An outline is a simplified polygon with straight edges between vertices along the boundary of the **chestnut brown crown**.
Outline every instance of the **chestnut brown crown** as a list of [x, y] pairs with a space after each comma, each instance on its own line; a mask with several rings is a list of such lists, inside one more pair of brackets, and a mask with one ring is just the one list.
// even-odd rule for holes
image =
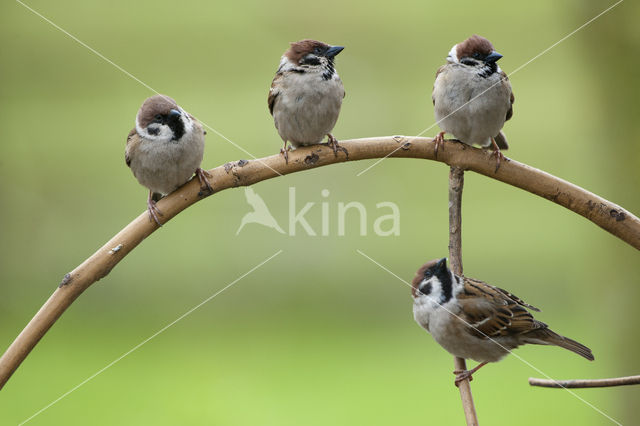
[[486, 57], [490, 55], [494, 52], [494, 48], [491, 42], [485, 38], [477, 35], [473, 35], [457, 45], [456, 52], [458, 59], [461, 59], [467, 57], [474, 57], [474, 54], [477, 54], [482, 57]]
[[143, 103], [138, 112], [138, 123], [144, 128], [154, 121], [157, 115], [161, 115], [165, 116], [170, 114], [171, 110], [179, 110], [179, 107], [174, 99], [165, 95], [158, 94], [148, 98]]
[[[296, 42], [292, 42], [290, 47], [284, 54], [293, 64], [303, 64], [310, 56], [315, 57], [324, 57], [330, 62], [332, 62], [334, 57], [343, 50], [343, 46], [332, 46], [317, 40], [306, 39]], [[316, 65], [315, 60], [309, 61], [311, 65]]]

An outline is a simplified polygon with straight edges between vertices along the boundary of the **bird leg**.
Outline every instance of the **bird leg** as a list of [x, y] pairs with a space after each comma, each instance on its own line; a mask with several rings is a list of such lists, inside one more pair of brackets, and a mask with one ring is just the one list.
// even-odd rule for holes
[[158, 216], [163, 216], [163, 214], [158, 208], [155, 201], [153, 199], [153, 192], [151, 191], [150, 190], [147, 202], [149, 217], [150, 221], [154, 220], [161, 228], [162, 224], [159, 219]]
[[327, 134], [328, 140], [328, 146], [330, 146], [333, 150], [336, 157], [338, 156], [338, 151], [340, 151], [344, 152], [348, 160], [348, 151], [343, 147], [338, 145], [338, 141], [337, 140], [331, 133]]
[[500, 166], [501, 160], [505, 159], [504, 155], [502, 154], [494, 138], [492, 137], [491, 139], [493, 151], [495, 151], [491, 154], [496, 156], [496, 167], [495, 172], [497, 173], [498, 170]]
[[442, 131], [438, 133], [434, 139], [435, 145], [434, 151], [435, 155], [436, 160], [437, 159], [438, 151], [440, 147], [441, 147], [444, 152], [444, 136], [446, 132]]
[[284, 147], [280, 150], [280, 154], [284, 156], [285, 162], [287, 165], [288, 163], [288, 153], [291, 149], [291, 147], [289, 146], [287, 146], [287, 141], [284, 142]]
[[456, 370], [452, 372], [457, 375], [454, 382], [457, 387], [458, 387], [462, 381], [467, 380], [472, 381], [473, 379], [472, 374], [473, 374], [479, 369], [483, 366], [487, 364], [487, 362], [483, 362], [474, 368], [470, 370]]
[[208, 172], [199, 167], [198, 167], [195, 172], [199, 180], [201, 188], [201, 190], [205, 190], [206, 189], [210, 194], [213, 193], [213, 189], [208, 180], [211, 176]]

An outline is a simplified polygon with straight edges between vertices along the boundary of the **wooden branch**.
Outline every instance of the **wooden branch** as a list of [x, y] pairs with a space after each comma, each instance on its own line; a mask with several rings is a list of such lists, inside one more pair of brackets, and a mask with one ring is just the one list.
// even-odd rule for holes
[[[462, 250], [462, 215], [462, 194], [464, 183], [464, 170], [456, 166], [451, 166], [449, 176], [449, 261], [452, 272], [458, 275], [463, 275]], [[459, 383], [458, 387], [461, 398], [467, 426], [478, 426], [478, 421], [470, 385], [469, 378]], [[455, 370], [467, 370], [465, 358], [454, 357], [454, 364]]]
[[[470, 170], [515, 186], [548, 199], [585, 217], [632, 246], [640, 249], [640, 220], [620, 207], [577, 186], [536, 169], [512, 160], [502, 162], [499, 171], [495, 173], [495, 159], [487, 152], [454, 142], [445, 142], [444, 149], [439, 151], [437, 160], [466, 170]], [[150, 221], [145, 211], [136, 218], [94, 254], [64, 277], [61, 284], [10, 346], [0, 359], [0, 389], [28, 354], [70, 304], [93, 283], [107, 275], [127, 254], [159, 227]], [[276, 154], [259, 160], [242, 160], [220, 166], [209, 171], [215, 192], [240, 186], [247, 186], [268, 179], [283, 175], [347, 161], [344, 153], [339, 152], [337, 158], [328, 146], [315, 146], [291, 151], [287, 165], [281, 155]], [[358, 139], [341, 141], [340, 145], [349, 151], [349, 161], [388, 157], [418, 158], [434, 160], [434, 144], [431, 138], [395, 136]], [[196, 178], [160, 201], [158, 206], [164, 214], [163, 218], [166, 222], [188, 207], [209, 195], [201, 192]]]
[[535, 386], [551, 388], [583, 388], [608, 387], [632, 385], [636, 385], [640, 384], [640, 375], [630, 376], [614, 378], [598, 379], [584, 379], [582, 380], [578, 379], [561, 381], [533, 378], [529, 378], [529, 383], [531, 386]]
[[462, 203], [462, 194], [464, 183], [464, 170], [459, 167], [453, 166], [450, 168], [449, 179], [449, 258], [450, 269], [457, 275], [463, 275], [462, 250], [462, 239], [461, 235], [462, 223], [461, 209]]

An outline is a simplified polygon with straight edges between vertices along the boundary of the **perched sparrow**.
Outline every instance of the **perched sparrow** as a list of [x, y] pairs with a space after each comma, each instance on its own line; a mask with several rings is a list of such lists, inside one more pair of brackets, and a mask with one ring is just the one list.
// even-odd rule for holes
[[203, 157], [205, 131], [197, 120], [177, 105], [173, 99], [164, 95], [155, 95], [145, 100], [137, 114], [135, 128], [128, 134], [125, 155], [125, 160], [140, 184], [146, 187], [150, 190], [147, 202], [150, 217], [161, 225], [158, 215], [162, 216], [162, 212], [157, 208], [156, 203], [161, 197], [170, 193], [186, 182], [196, 173], [202, 186], [212, 193], [212, 189], [206, 178], [208, 174], [199, 167]]
[[478, 280], [453, 274], [446, 266], [446, 258], [428, 262], [420, 268], [412, 282], [413, 309], [415, 320], [430, 333], [441, 346], [454, 356], [477, 361], [479, 365], [471, 370], [453, 372], [458, 375], [455, 380], [456, 387], [463, 380], [472, 379], [472, 374], [487, 363], [499, 361], [513, 349], [525, 344], [555, 345], [569, 350], [589, 360], [594, 360], [591, 350], [578, 342], [557, 334], [548, 328], [546, 324], [535, 320], [525, 307], [535, 311], [539, 310], [523, 301], [511, 293]]
[[341, 46], [331, 46], [319, 41], [307, 39], [293, 43], [282, 57], [268, 95], [268, 105], [278, 131], [284, 142], [284, 147], [281, 151], [288, 163], [288, 154], [287, 141], [296, 147], [319, 144], [326, 134], [335, 154], [340, 150], [348, 154], [344, 148], [340, 147], [331, 132], [336, 123], [345, 93], [343, 85], [334, 66], [334, 58], [345, 48]]
[[512, 117], [514, 97], [508, 78], [496, 63], [503, 56], [495, 51], [491, 43], [483, 37], [474, 35], [463, 42], [453, 46], [448, 55], [446, 64], [440, 67], [437, 72], [432, 95], [436, 120], [442, 131], [436, 136], [436, 154], [443, 141], [444, 134], [449, 133], [462, 142], [471, 145], [476, 144], [486, 148], [492, 144], [497, 162], [496, 172], [503, 156], [499, 149], [509, 149], [505, 136], [501, 131], [505, 121]]

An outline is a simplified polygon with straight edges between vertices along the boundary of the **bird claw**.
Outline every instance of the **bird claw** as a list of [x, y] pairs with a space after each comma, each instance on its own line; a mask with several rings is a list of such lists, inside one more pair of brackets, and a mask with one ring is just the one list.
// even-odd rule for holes
[[466, 380], [470, 382], [474, 379], [472, 376], [476, 371], [482, 367], [487, 364], [487, 362], [483, 362], [474, 368], [470, 370], [454, 370], [453, 372], [456, 376], [454, 383], [459, 388], [460, 383]]
[[328, 140], [328, 141], [327, 145], [331, 147], [336, 158], [338, 155], [338, 151], [341, 151], [345, 153], [347, 159], [348, 161], [348, 151], [343, 147], [338, 144], [338, 140], [331, 134], [327, 134]]
[[496, 155], [496, 164], [495, 173], [497, 173], [501, 164], [501, 160], [505, 160], [505, 157], [500, 150], [496, 143], [494, 138], [491, 138], [493, 151], [492, 156]]
[[285, 160], [285, 164], [288, 164], [288, 152], [291, 151], [291, 147], [289, 146], [287, 146], [286, 141], [284, 147], [280, 149], [280, 154], [283, 155], [283, 156]]
[[214, 192], [213, 189], [208, 180], [208, 178], [211, 178], [211, 174], [201, 168], [197, 168], [196, 170], [196, 174], [199, 180], [201, 188], [201, 190], [205, 190], [206, 189], [209, 193], [210, 194]]
[[152, 200], [150, 196], [147, 202], [149, 217], [150, 221], [155, 221], [159, 227], [162, 227], [162, 223], [160, 221], [158, 216], [163, 216], [163, 214], [161, 210], [157, 207], [156, 202]]
[[435, 146], [434, 149], [434, 154], [436, 160], [438, 156], [438, 150], [441, 148], [444, 152], [444, 136], [446, 132], [442, 131], [443, 132], [438, 133], [434, 139]]
[[472, 370], [456, 370], [452, 373], [456, 374], [456, 377], [454, 383], [456, 387], [459, 387], [460, 383], [466, 380], [470, 382], [473, 380], [472, 374], [475, 372]]

